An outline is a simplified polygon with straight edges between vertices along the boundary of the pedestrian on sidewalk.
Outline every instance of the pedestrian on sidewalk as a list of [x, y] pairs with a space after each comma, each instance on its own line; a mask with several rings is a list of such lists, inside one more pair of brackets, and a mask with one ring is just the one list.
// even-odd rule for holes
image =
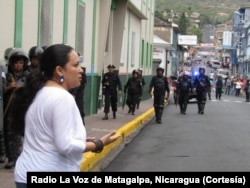
[[161, 119], [164, 108], [165, 100], [166, 98], [168, 101], [170, 91], [167, 79], [163, 74], [165, 69], [159, 66], [156, 71], [157, 73], [156, 75], [152, 77], [149, 87], [149, 93], [152, 98], [153, 95], [154, 99], [154, 102], [153, 102], [155, 113], [156, 119], [156, 123], [160, 124], [162, 123], [162, 119]]
[[216, 100], [219, 100], [217, 99], [221, 100], [222, 91], [223, 85], [222, 76], [218, 76], [218, 77], [215, 84], [216, 90], [215, 94], [216, 92], [215, 96], [216, 94]]
[[[119, 77], [117, 72], [113, 71], [116, 67], [115, 66], [110, 64], [110, 65], [107, 66], [108, 72], [103, 75], [102, 82], [102, 87], [104, 98], [104, 111], [105, 115], [103, 118], [103, 120], [108, 120], [108, 114], [110, 111], [110, 106], [111, 106], [113, 113], [113, 119], [116, 119], [117, 105], [117, 100], [118, 102], [117, 95], [117, 94], [121, 95], [122, 91], [122, 85]], [[117, 92], [118, 89], [118, 94]]]
[[47, 48], [42, 55], [41, 64], [41, 72], [32, 72], [27, 78], [25, 85], [16, 90], [12, 108], [10, 114], [10, 124], [13, 130], [24, 136], [23, 149], [17, 160], [14, 172], [15, 183], [17, 188], [22, 188], [27, 186], [27, 172], [38, 171], [43, 172], [54, 171], [80, 171], [80, 166], [83, 157], [83, 153], [90, 151], [97, 153], [101, 152], [105, 146], [117, 140], [119, 137], [116, 132], [112, 131], [101, 138], [97, 140], [93, 137], [87, 137], [86, 129], [83, 125], [82, 119], [74, 98], [67, 90], [80, 86], [82, 75], [82, 69], [79, 62], [79, 58], [75, 50], [68, 45], [60, 44], [55, 44]]
[[248, 78], [246, 84], [246, 85], [244, 89], [246, 97], [246, 102], [250, 102], [250, 81]]
[[226, 80], [226, 84], [225, 95], [228, 94], [226, 95], [230, 95], [232, 83], [232, 79], [231, 75], [228, 75], [227, 79]]

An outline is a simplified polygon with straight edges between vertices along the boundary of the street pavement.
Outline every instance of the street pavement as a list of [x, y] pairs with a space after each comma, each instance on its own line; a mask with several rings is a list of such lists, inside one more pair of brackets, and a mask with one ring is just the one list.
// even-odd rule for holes
[[[153, 101], [151, 98], [141, 102], [139, 109], [135, 111], [135, 115], [128, 114], [128, 109], [127, 105], [123, 110], [122, 107], [118, 107], [117, 115], [116, 119], [113, 119], [112, 112], [109, 115], [109, 120], [101, 120], [104, 115], [103, 110], [95, 114], [85, 117], [87, 136], [99, 138], [103, 136], [113, 130], [117, 130], [115, 131], [122, 136], [115, 142], [108, 146], [106, 146], [102, 152], [97, 154], [90, 152], [84, 153], [83, 160], [81, 167], [81, 171], [100, 171], [107, 166], [112, 159], [136, 136], [147, 122], [151, 120], [154, 116]], [[14, 178], [13, 175], [14, 169], [10, 170], [4, 169], [4, 164], [0, 164], [0, 188], [15, 188]]]

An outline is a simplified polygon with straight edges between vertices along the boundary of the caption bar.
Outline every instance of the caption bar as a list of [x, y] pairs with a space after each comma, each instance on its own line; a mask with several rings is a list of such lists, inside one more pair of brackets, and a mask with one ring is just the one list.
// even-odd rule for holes
[[119, 187], [133, 186], [148, 186], [164, 184], [172, 185], [176, 185], [176, 187], [185, 186], [191, 187], [204, 186], [204, 187], [220, 185], [225, 185], [247, 186], [247, 179], [250, 178], [249, 173], [243, 173], [237, 172], [233, 173], [213, 172], [152, 172], [47, 172], [29, 172], [27, 182], [29, 188], [37, 186], [43, 184], [47, 184], [56, 185], [54, 184], [74, 185], [75, 188], [77, 185], [84, 186], [81, 184], [87, 184], [91, 185], [96, 184], [106, 184], [110, 185], [112, 184], [116, 185], [119, 184]]

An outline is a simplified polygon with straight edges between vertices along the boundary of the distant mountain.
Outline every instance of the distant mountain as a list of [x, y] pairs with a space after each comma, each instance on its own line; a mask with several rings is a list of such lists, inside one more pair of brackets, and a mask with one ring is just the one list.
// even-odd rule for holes
[[165, 11], [165, 14], [161, 16], [169, 17], [168, 18], [172, 16], [177, 17], [174, 15], [178, 15], [183, 12], [197, 12], [201, 14], [201, 25], [208, 24], [220, 23], [224, 23], [227, 21], [231, 20], [233, 13], [240, 7], [244, 5], [250, 5], [250, 0], [155, 0], [155, 9], [158, 14], [163, 14]]

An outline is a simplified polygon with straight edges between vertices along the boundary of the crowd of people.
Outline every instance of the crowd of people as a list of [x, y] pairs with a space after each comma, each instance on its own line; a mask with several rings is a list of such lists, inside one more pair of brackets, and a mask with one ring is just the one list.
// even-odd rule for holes
[[245, 99], [246, 102], [250, 102], [249, 95], [250, 91], [249, 82], [250, 79], [246, 77], [242, 76], [233, 76], [229, 74], [228, 74], [226, 78], [224, 79], [220, 76], [216, 76], [215, 74], [215, 77], [212, 83], [213, 85], [211, 86], [215, 89], [212, 91], [215, 91], [215, 97], [216, 99], [221, 100], [221, 95], [233, 95], [239, 97], [245, 97], [246, 101]]

